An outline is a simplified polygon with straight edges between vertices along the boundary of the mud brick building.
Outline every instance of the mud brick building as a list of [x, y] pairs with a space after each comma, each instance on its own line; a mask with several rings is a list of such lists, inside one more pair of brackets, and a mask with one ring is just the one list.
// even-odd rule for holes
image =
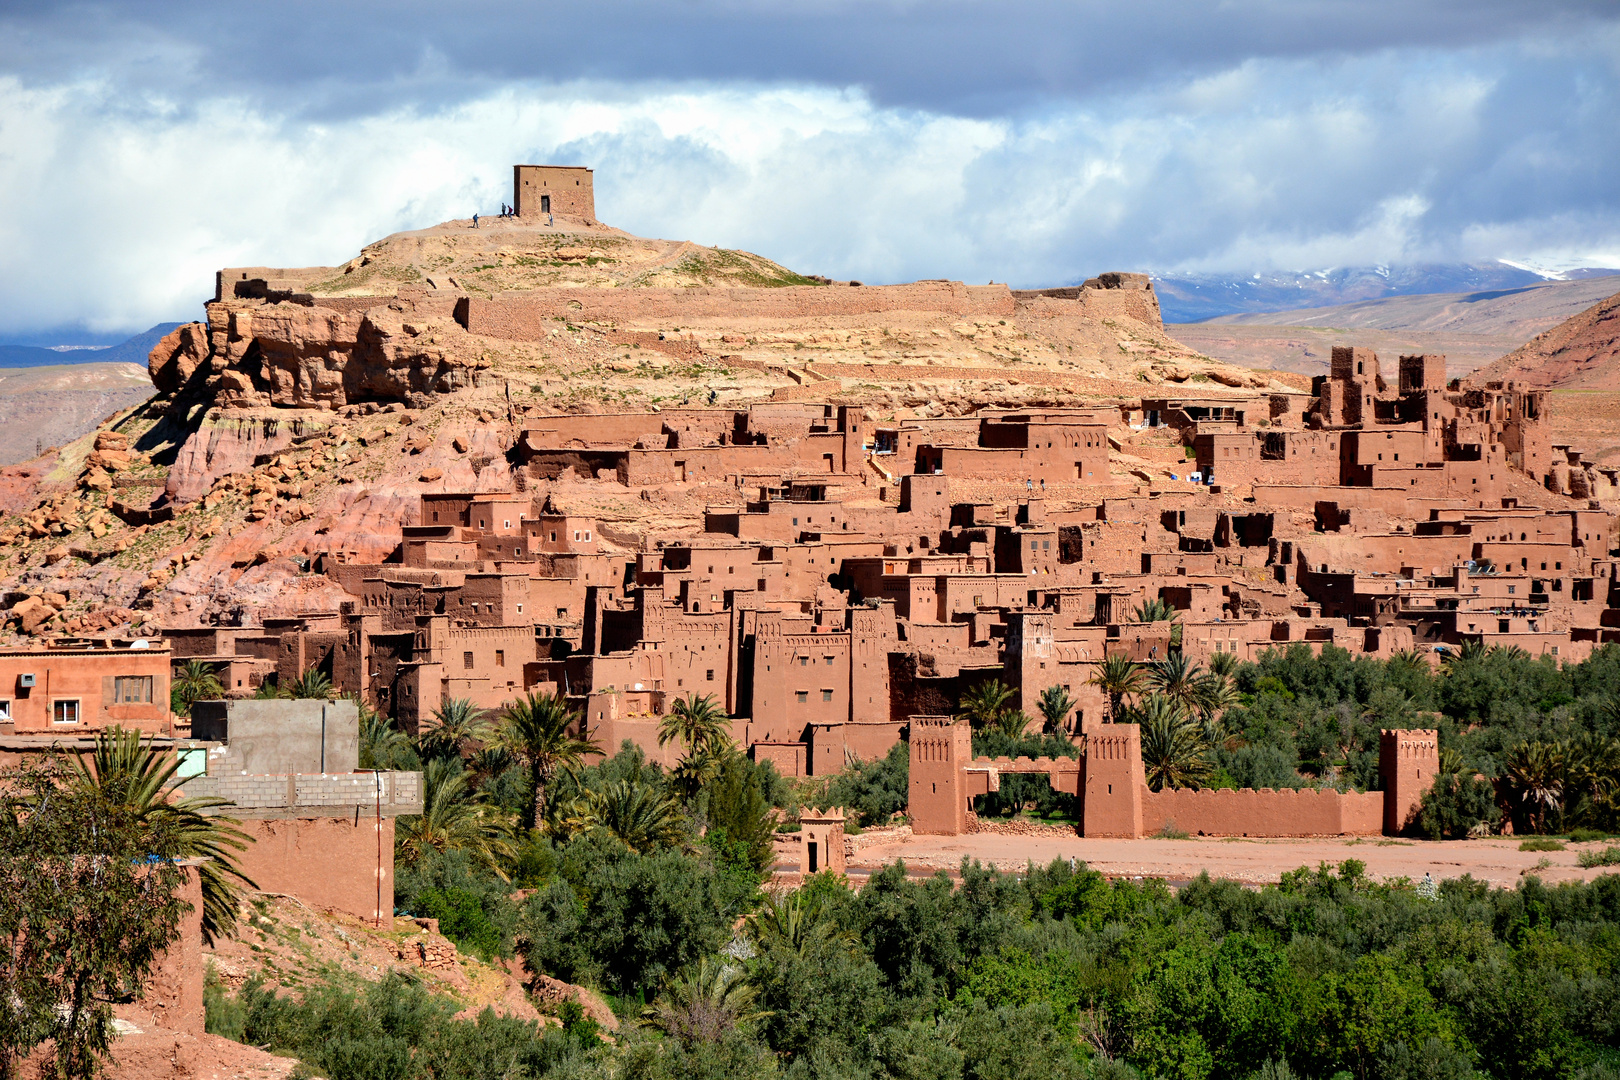
[[[611, 750], [627, 739], [668, 764], [679, 748], [657, 746], [657, 722], [679, 697], [711, 695], [732, 719], [732, 735], [750, 753], [792, 775], [825, 775], [910, 741], [914, 814], [960, 832], [968, 801], [1006, 771], [1043, 772], [1084, 802], [1087, 834], [1137, 836], [1165, 827], [1262, 835], [1375, 833], [1411, 809], [1405, 773], [1386, 772], [1386, 793], [1146, 792], [1133, 727], [1112, 723], [1092, 673], [1111, 654], [1151, 664], [1178, 651], [1198, 660], [1300, 646], [1383, 658], [1414, 649], [1431, 661], [1471, 640], [1572, 661], [1620, 635], [1613, 515], [1575, 492], [1599, 480], [1574, 454], [1549, 445], [1542, 394], [1506, 385], [1463, 391], [1445, 383], [1443, 357], [1401, 357], [1391, 379], [1368, 349], [1339, 349], [1312, 393], [1146, 399], [1110, 409], [984, 410], [974, 415], [875, 423], [860, 406], [779, 400], [738, 408], [528, 418], [514, 438], [511, 491], [426, 493], [390, 557], [365, 563], [333, 554], [314, 563], [347, 597], [336, 610], [263, 625], [175, 628], [172, 656], [203, 658], [221, 669], [231, 695], [247, 697], [258, 680], [318, 669], [414, 731], [451, 697], [494, 711], [525, 693], [561, 693], [578, 709], [585, 731]], [[991, 678], [1013, 687], [1015, 705], [1034, 717], [1043, 691], [1061, 686], [1076, 703], [1061, 725], [1084, 745], [1082, 758], [1037, 763], [973, 762], [961, 728], [943, 723], [966, 691]], [[698, 530], [652, 536], [636, 549], [607, 540], [593, 516], [560, 504], [563, 483], [642, 493], [704, 491], [711, 501]], [[1191, 476], [1161, 480], [1117, 461], [1121, 444], [1161, 439]], [[1432, 735], [1393, 732], [1386, 758], [1432, 748]], [[1170, 605], [1176, 621], [1143, 622], [1138, 612], [1155, 600]], [[1078, 291], [1152, 299], [1127, 281]], [[511, 304], [470, 318], [529, 318], [530, 308]], [[946, 290], [935, 299], [971, 307], [991, 298]], [[1042, 294], [1016, 303], [1073, 302]], [[719, 303], [696, 295], [669, 305]]]
[[58, 639], [33, 646], [0, 650], [0, 734], [72, 738], [111, 727], [133, 728], [152, 735], [175, 735], [170, 703], [171, 649], [166, 642], [146, 639]]

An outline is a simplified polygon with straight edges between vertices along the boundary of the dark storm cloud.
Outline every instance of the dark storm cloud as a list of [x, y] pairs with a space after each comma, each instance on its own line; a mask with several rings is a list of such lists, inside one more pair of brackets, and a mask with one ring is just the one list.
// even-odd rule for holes
[[222, 264], [335, 264], [383, 234], [493, 209], [508, 196], [512, 161], [553, 159], [596, 166], [599, 215], [635, 233], [753, 249], [801, 270], [877, 282], [940, 276], [1051, 285], [1110, 269], [1244, 271], [1513, 257], [1547, 265], [1620, 264], [1620, 4], [1307, 0], [1285, 3], [753, 3], [324, 3], [37, 4], [0, 0], [0, 337], [76, 322], [106, 334], [193, 315]]
[[1018, 110], [1051, 98], [1077, 98], [1216, 71], [1253, 58], [1283, 60], [1415, 48], [1459, 49], [1533, 36], [1568, 37], [1618, 17], [1612, 0], [1283, 0], [1253, 3], [1212, 3], [1183, 0], [1076, 0], [780, 3], [709, 0], [602, 0], [568, 3], [420, 2], [350, 4], [328, 0], [249, 4], [165, 1], [127, 4], [13, 3], [0, 16], [0, 68], [44, 80], [105, 71], [138, 86], [251, 96], [332, 115], [361, 113], [404, 100], [438, 104], [514, 80], [798, 82], [863, 88], [877, 104], [983, 116]]

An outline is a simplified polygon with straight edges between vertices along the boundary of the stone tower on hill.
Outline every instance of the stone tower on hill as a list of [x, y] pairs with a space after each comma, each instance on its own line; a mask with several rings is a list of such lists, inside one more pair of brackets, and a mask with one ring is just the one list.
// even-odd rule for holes
[[556, 214], [588, 221], [595, 221], [593, 181], [593, 172], [590, 168], [540, 165], [514, 165], [514, 203], [519, 217], [537, 217], [548, 214]]

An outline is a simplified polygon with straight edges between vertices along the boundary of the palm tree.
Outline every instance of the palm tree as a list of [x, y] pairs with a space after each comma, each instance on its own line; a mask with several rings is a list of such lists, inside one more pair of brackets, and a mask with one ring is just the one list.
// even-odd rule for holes
[[975, 729], [994, 725], [998, 718], [1007, 708], [1016, 691], [995, 678], [976, 685], [963, 693], [958, 702], [959, 712], [956, 719], [966, 719]]
[[1191, 713], [1200, 703], [1200, 668], [1185, 653], [1176, 653], [1148, 666], [1144, 679], [1151, 691], [1161, 694], [1178, 705], [1184, 713]]
[[1502, 773], [1514, 799], [1523, 807], [1534, 832], [1545, 832], [1549, 816], [1561, 808], [1564, 791], [1564, 756], [1556, 743], [1545, 743], [1538, 740], [1519, 744], [1508, 756]]
[[564, 826], [571, 832], [601, 829], [610, 833], [636, 852], [646, 854], [661, 848], [681, 845], [686, 838], [686, 826], [679, 801], [644, 783], [619, 780], [607, 783], [599, 790], [587, 790], [570, 808]]
[[828, 939], [841, 937], [852, 942], [852, 931], [841, 927], [828, 915], [825, 905], [819, 903], [803, 888], [784, 894], [778, 894], [769, 900], [761, 910], [749, 918], [747, 925], [749, 933], [760, 952], [783, 949], [804, 955], [811, 946]]
[[724, 758], [734, 750], [730, 734], [730, 720], [713, 696], [691, 694], [675, 701], [671, 711], [660, 720], [658, 740], [661, 747], [672, 741], [680, 741], [687, 749], [672, 772], [679, 789], [690, 798], [717, 774]]
[[1150, 623], [1162, 621], [1176, 621], [1178, 613], [1168, 601], [1161, 598], [1154, 598], [1146, 601], [1135, 610], [1137, 622]]
[[1564, 804], [1576, 823], [1608, 828], [1614, 820], [1617, 800], [1620, 800], [1620, 742], [1594, 733], [1583, 733], [1564, 745], [1565, 777]]
[[770, 1014], [755, 1010], [756, 990], [748, 983], [743, 967], [705, 958], [694, 968], [689, 968], [677, 979], [666, 983], [656, 1003], [644, 1011], [642, 1023], [659, 1030], [689, 1047], [697, 1044], [718, 1042], [737, 1025], [758, 1019]]
[[1109, 722], [1120, 721], [1123, 700], [1126, 696], [1140, 693], [1143, 677], [1140, 666], [1121, 653], [1107, 654], [1087, 683], [1098, 686], [1110, 699]]
[[659, 747], [677, 739], [686, 747], [688, 755], [701, 755], [710, 756], [722, 754], [731, 747], [730, 719], [711, 693], [700, 698], [694, 693], [675, 701], [669, 713], [660, 720], [658, 736]]
[[1240, 697], [1229, 679], [1211, 671], [1197, 680], [1196, 695], [1196, 712], [1202, 724], [1206, 740], [1213, 746], [1227, 740], [1227, 731], [1222, 721], [1225, 713], [1240, 702]]
[[989, 729], [998, 731], [1012, 739], [1022, 739], [1032, 721], [1022, 710], [1010, 709], [999, 712], [989, 725]]
[[1063, 731], [1069, 714], [1077, 704], [1064, 687], [1054, 684], [1042, 692], [1038, 701], [1038, 707], [1044, 719], [1044, 731], [1048, 733]]
[[359, 767], [363, 769], [391, 769], [402, 768], [413, 769], [418, 764], [409, 739], [404, 733], [396, 728], [390, 719], [356, 697], [350, 699], [356, 702], [358, 713]]
[[433, 724], [418, 735], [418, 744], [423, 756], [459, 756], [466, 744], [484, 741], [488, 736], [488, 726], [481, 709], [468, 699], [449, 698], [433, 711]]
[[1159, 693], [1151, 693], [1144, 698], [1133, 712], [1133, 719], [1140, 725], [1142, 756], [1148, 786], [1155, 791], [1171, 788], [1195, 787], [1209, 779], [1213, 772], [1207, 744], [1199, 727], [1175, 701]]
[[298, 699], [330, 700], [334, 695], [334, 688], [331, 678], [316, 668], [310, 668], [285, 687], [280, 688], [278, 696], [285, 698]]
[[105, 798], [128, 809], [142, 824], [177, 837], [179, 857], [204, 860], [197, 866], [202, 888], [202, 930], [210, 943], [234, 927], [240, 897], [234, 878], [252, 888], [258, 888], [236, 865], [234, 852], [244, 851], [253, 838], [238, 828], [239, 820], [203, 812], [232, 805], [228, 800], [211, 797], [174, 798], [188, 778], [176, 776], [181, 760], [157, 749], [148, 741], [143, 743], [139, 732], [114, 727], [98, 732], [95, 749], [88, 759], [72, 755], [68, 783], [86, 792], [97, 791]]
[[1480, 662], [1491, 654], [1492, 648], [1485, 645], [1480, 639], [1467, 639], [1454, 649], [1449, 649], [1442, 657], [1442, 668], [1448, 673], [1461, 664]]
[[1207, 663], [1208, 670], [1213, 674], [1229, 681], [1234, 675], [1239, 663], [1236, 653], [1218, 652], [1210, 656]]
[[542, 695], [529, 694], [505, 708], [494, 731], [493, 740], [496, 746], [508, 750], [528, 767], [533, 787], [533, 801], [527, 826], [533, 828], [545, 819], [545, 790], [558, 770], [578, 768], [586, 754], [602, 755], [602, 751], [594, 742], [573, 736], [568, 730], [576, 717], [560, 694]]
[[514, 856], [510, 818], [488, 802], [481, 793], [470, 792], [467, 774], [457, 759], [433, 758], [423, 765], [423, 810], [421, 814], [401, 817], [398, 822], [397, 846], [405, 862], [414, 863], [428, 851], [463, 850], [475, 862], [488, 868], [504, 880], [508, 879], [502, 865]]
[[1391, 674], [1406, 673], [1421, 673], [1425, 675], [1429, 674], [1429, 663], [1422, 651], [1415, 649], [1397, 651], [1392, 654], [1387, 662], [1387, 669]]
[[201, 700], [211, 700], [223, 698], [224, 688], [213, 667], [202, 660], [193, 659], [187, 661], [173, 678], [171, 686], [171, 698], [176, 713], [189, 716], [192, 703]]

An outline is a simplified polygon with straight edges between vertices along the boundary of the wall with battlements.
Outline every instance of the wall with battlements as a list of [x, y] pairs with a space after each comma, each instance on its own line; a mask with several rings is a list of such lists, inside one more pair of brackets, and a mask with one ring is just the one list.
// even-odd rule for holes
[[1081, 796], [1083, 836], [1137, 838], [1173, 831], [1201, 835], [1269, 837], [1392, 835], [1404, 828], [1433, 779], [1439, 761], [1435, 731], [1384, 731], [1380, 765], [1385, 791], [1347, 792], [1316, 790], [1147, 789], [1138, 724], [1102, 724], [1086, 734], [1081, 758], [973, 758], [970, 728], [947, 717], [912, 717], [910, 758], [911, 777], [909, 813], [914, 833], [957, 836], [970, 830], [971, 799], [1000, 789], [1000, 777], [1011, 773], [1046, 774], [1054, 790]]

